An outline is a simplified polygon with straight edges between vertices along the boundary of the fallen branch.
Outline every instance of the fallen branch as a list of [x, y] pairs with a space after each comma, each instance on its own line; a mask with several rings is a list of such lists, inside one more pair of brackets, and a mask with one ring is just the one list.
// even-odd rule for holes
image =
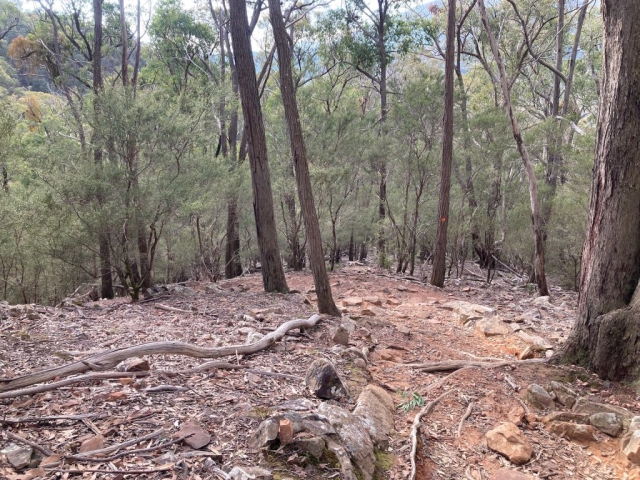
[[6, 392], [62, 377], [85, 372], [92, 369], [89, 365], [101, 368], [113, 368], [119, 363], [128, 358], [147, 355], [168, 354], [181, 355], [199, 358], [216, 358], [233, 355], [246, 355], [256, 353], [269, 347], [282, 338], [290, 330], [297, 328], [306, 328], [315, 326], [321, 319], [321, 315], [314, 315], [308, 319], [297, 319], [286, 322], [275, 330], [254, 343], [246, 345], [235, 345], [212, 348], [201, 347], [182, 342], [169, 341], [161, 342], [155, 342], [116, 349], [92, 356], [79, 361], [2, 381], [0, 385], [0, 392]]
[[513, 360], [498, 362], [469, 361], [461, 360], [451, 360], [439, 362], [435, 362], [415, 364], [404, 364], [403, 367], [415, 368], [427, 372], [436, 372], [456, 370], [468, 367], [483, 368], [497, 368], [501, 367], [535, 363], [546, 363], [549, 359], [539, 359], [520, 360]]
[[169, 306], [162, 304], [156, 304], [158, 305], [154, 305], [154, 308], [165, 311], [175, 313], [180, 313], [193, 314], [198, 312], [196, 311], [191, 311], [177, 308]]
[[48, 468], [43, 469], [48, 472], [56, 472], [72, 474], [100, 473], [119, 474], [124, 474], [122, 475], [131, 474], [142, 475], [150, 473], [163, 472], [175, 469], [173, 463], [172, 465], [162, 466], [155, 468], [148, 469], [126, 470], [95, 469], [70, 469]]
[[86, 419], [91, 419], [102, 418], [108, 416], [105, 414], [81, 414], [79, 415], [61, 415], [38, 417], [30, 417], [8, 418], [0, 418], [0, 424], [10, 424], [33, 423], [47, 422], [51, 421], [62, 420], [70, 420], [74, 421]]
[[455, 389], [451, 389], [441, 395], [421, 409], [414, 419], [411, 430], [411, 434], [412, 446], [410, 455], [411, 463], [411, 469], [410, 480], [414, 480], [416, 473], [416, 456], [418, 441], [418, 430], [422, 417], [430, 413], [433, 408], [441, 399], [455, 391]]
[[210, 361], [212, 362], [206, 362], [193, 368], [176, 371], [162, 371], [158, 373], [169, 377], [184, 374], [188, 374], [197, 373], [213, 369], [234, 369], [243, 370], [249, 373], [265, 376], [278, 377], [286, 378], [294, 380], [302, 381], [303, 378], [295, 375], [277, 372], [272, 372], [261, 370], [253, 369], [246, 365], [234, 364], [226, 362]]
[[128, 455], [131, 455], [156, 451], [161, 448], [178, 443], [195, 434], [191, 432], [191, 434], [183, 436], [174, 440], [158, 444], [157, 445], [145, 448], [124, 451], [109, 457], [101, 457], [99, 458], [91, 456], [73, 455], [63, 457], [66, 459], [70, 459], [78, 461], [100, 463], [104, 463], [113, 461]]
[[[94, 373], [71, 378], [52, 383], [8, 392], [0, 393], [0, 399], [11, 398], [26, 395], [31, 395], [63, 387], [72, 384], [98, 380], [113, 379], [150, 376], [151, 372], [145, 371], [139, 372], [110, 372]], [[0, 387], [0, 391], [7, 390]]]
[[461, 434], [464, 421], [470, 416], [473, 409], [473, 402], [470, 402], [465, 413], [461, 419], [457, 430], [457, 437], [460, 437]]
[[15, 441], [29, 446], [46, 456], [51, 456], [53, 453], [44, 447], [41, 446], [36, 443], [26, 439], [20, 436], [7, 431], [6, 433], [9, 438]]
[[[100, 449], [89, 452], [92, 455], [90, 456], [95, 458], [96, 456], [110, 453], [115, 452], [119, 450], [154, 438], [159, 436], [164, 432], [164, 428], [161, 428], [144, 436], [130, 440], [124, 442]], [[66, 455], [65, 458], [77, 460], [82, 460], [86, 459], [84, 455]]]

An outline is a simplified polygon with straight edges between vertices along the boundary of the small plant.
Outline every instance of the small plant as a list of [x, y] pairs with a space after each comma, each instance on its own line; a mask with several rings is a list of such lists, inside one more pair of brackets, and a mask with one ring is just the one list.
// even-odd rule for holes
[[407, 391], [403, 391], [401, 394], [404, 401], [399, 404], [398, 408], [402, 409], [405, 413], [410, 411], [418, 407], [421, 407], [425, 405], [425, 400], [420, 394], [416, 392], [410, 393]]

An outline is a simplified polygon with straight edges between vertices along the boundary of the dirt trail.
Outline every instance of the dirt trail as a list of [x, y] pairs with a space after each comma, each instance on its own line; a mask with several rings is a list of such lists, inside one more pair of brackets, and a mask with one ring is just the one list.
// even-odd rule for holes
[[[330, 320], [314, 331], [290, 336], [270, 349], [245, 358], [227, 359], [251, 367], [256, 373], [240, 370], [221, 370], [167, 377], [160, 370], [182, 370], [202, 363], [196, 359], [167, 355], [148, 358], [153, 375], [145, 378], [102, 381], [68, 387], [28, 397], [0, 401], [4, 418], [83, 414], [96, 414], [92, 421], [58, 420], [4, 424], [5, 429], [60, 454], [77, 453], [82, 442], [100, 432], [106, 446], [140, 437], [163, 426], [170, 436], [188, 419], [194, 419], [211, 433], [210, 445], [196, 452], [179, 443], [97, 466], [109, 470], [148, 470], [169, 464], [175, 478], [217, 478], [215, 468], [229, 469], [233, 465], [261, 465], [273, 471], [275, 478], [337, 478], [336, 465], [310, 465], [292, 459], [287, 449], [263, 455], [250, 449], [246, 443], [259, 422], [285, 401], [304, 396], [316, 403], [300, 380], [269, 375], [275, 372], [303, 378], [308, 365], [319, 356], [332, 360], [355, 394], [369, 382], [386, 388], [399, 406], [395, 419], [396, 430], [388, 450], [379, 456], [379, 478], [408, 479], [411, 423], [418, 410], [407, 405], [411, 398], [430, 401], [452, 387], [457, 391], [445, 398], [423, 422], [418, 453], [418, 479], [485, 479], [503, 466], [537, 477], [595, 479], [640, 478], [640, 471], [619, 454], [619, 440], [597, 433], [597, 441], [582, 446], [548, 432], [539, 420], [546, 412], [536, 411], [520, 427], [534, 447], [534, 459], [519, 468], [487, 447], [483, 435], [523, 407], [510, 381], [521, 389], [532, 383], [543, 385], [557, 379], [588, 398], [623, 406], [638, 414], [640, 406], [634, 393], [620, 385], [606, 383], [578, 368], [535, 365], [457, 371], [442, 386], [427, 393], [428, 387], [448, 373], [424, 373], [405, 364], [448, 360], [513, 359], [533, 340], [546, 342], [534, 355], [542, 357], [565, 339], [575, 318], [576, 294], [555, 289], [550, 303], [536, 301], [533, 293], [506, 278], [498, 278], [490, 287], [478, 281], [450, 281], [443, 290], [381, 273], [356, 263], [330, 276], [336, 302], [360, 297], [363, 304], [345, 307], [344, 318], [350, 317], [356, 327], [349, 340], [352, 346], [370, 351], [369, 367], [358, 368], [330, 342]], [[151, 341], [178, 340], [204, 346], [243, 344], [252, 330], [264, 333], [293, 318], [306, 318], [314, 312], [311, 275], [288, 273], [289, 287], [302, 293], [286, 295], [261, 293], [261, 278], [255, 275], [223, 282], [218, 285], [190, 283], [178, 294], [134, 306], [124, 299], [96, 302], [74, 308], [35, 307], [36, 315], [11, 317], [4, 306], [0, 329], [0, 377], [7, 378], [77, 359], [88, 353]], [[490, 318], [505, 320], [510, 332], [486, 337], [479, 329], [481, 317], [462, 315], [451, 307], [450, 301], [466, 301], [495, 309]], [[120, 477], [94, 473], [95, 478], [172, 478], [165, 471]], [[95, 464], [67, 461], [56, 470], [77, 470], [97, 468]], [[13, 469], [2, 464], [0, 478], [22, 478]], [[474, 407], [457, 435], [460, 421], [471, 401]], [[176, 389], [148, 389], [168, 384]], [[51, 469], [45, 478], [60, 476]]]

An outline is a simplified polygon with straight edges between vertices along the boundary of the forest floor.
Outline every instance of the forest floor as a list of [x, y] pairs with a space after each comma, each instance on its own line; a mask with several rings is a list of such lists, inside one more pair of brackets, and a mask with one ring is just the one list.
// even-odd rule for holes
[[[326, 319], [315, 328], [289, 335], [266, 350], [247, 356], [221, 359], [246, 368], [173, 375], [162, 374], [196, 367], [202, 360], [176, 355], [146, 356], [151, 369], [137, 378], [102, 380], [72, 385], [33, 395], [0, 400], [0, 451], [17, 435], [57, 455], [77, 454], [82, 443], [102, 435], [105, 447], [135, 439], [134, 445], [120, 449], [148, 450], [107, 461], [89, 462], [70, 458], [17, 471], [6, 464], [0, 466], [0, 479], [50, 478], [217, 478], [216, 467], [226, 471], [237, 465], [259, 465], [271, 471], [276, 479], [340, 478], [340, 470], [328, 463], [306, 464], [285, 447], [269, 452], [251, 450], [247, 442], [261, 421], [287, 401], [303, 397], [317, 405], [320, 401], [305, 388], [304, 377], [308, 366], [318, 357], [331, 360], [348, 385], [353, 399], [368, 382], [387, 389], [397, 405], [394, 431], [387, 451], [379, 455], [377, 479], [409, 479], [412, 423], [419, 408], [409, 409], [409, 399], [431, 401], [449, 389], [455, 389], [422, 420], [417, 479], [486, 479], [503, 467], [535, 478], [568, 479], [640, 479], [640, 471], [620, 453], [619, 440], [597, 432], [594, 440], [579, 444], [551, 433], [539, 419], [548, 412], [534, 409], [520, 427], [535, 451], [531, 460], [519, 468], [486, 446], [485, 433], [523, 408], [518, 391], [533, 383], [545, 386], [552, 380], [561, 382], [588, 399], [622, 406], [640, 415], [638, 396], [624, 385], [605, 382], [578, 367], [531, 363], [497, 368], [472, 368], [459, 370], [434, 390], [426, 388], [449, 373], [427, 373], [405, 365], [448, 360], [513, 359], [533, 341], [549, 343], [535, 355], [545, 358], [545, 350], [556, 349], [566, 338], [575, 319], [577, 294], [554, 287], [550, 302], [535, 302], [536, 295], [511, 278], [498, 275], [491, 285], [475, 280], [449, 280], [444, 290], [380, 272], [366, 265], [351, 264], [330, 275], [335, 301], [359, 296], [379, 305], [364, 304], [345, 308], [355, 325], [349, 344], [371, 351], [367, 367], [356, 368], [331, 341], [330, 330], [337, 320]], [[267, 333], [293, 318], [309, 318], [315, 311], [311, 274], [288, 273], [288, 286], [301, 292], [284, 295], [263, 293], [260, 275], [252, 275], [216, 284], [189, 282], [183, 292], [136, 304], [120, 299], [57, 308], [34, 306], [36, 314], [9, 316], [9, 306], [0, 306], [0, 381], [111, 349], [154, 341], [181, 341], [202, 346], [244, 344], [251, 330]], [[471, 321], [462, 324], [459, 316], [445, 305], [453, 299], [488, 306], [512, 327], [512, 333], [486, 337]], [[193, 418], [212, 435], [206, 447], [196, 450], [172, 440], [182, 424]], [[458, 435], [459, 426], [470, 402], [473, 406]]]

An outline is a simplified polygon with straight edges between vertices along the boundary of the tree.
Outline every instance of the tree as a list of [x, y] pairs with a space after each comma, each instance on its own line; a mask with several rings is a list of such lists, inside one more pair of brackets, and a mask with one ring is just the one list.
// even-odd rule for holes
[[254, 61], [251, 45], [245, 0], [230, 0], [230, 14], [231, 34], [237, 72], [243, 114], [249, 145], [249, 157], [253, 191], [253, 202], [264, 289], [268, 292], [281, 292], [286, 293], [288, 289], [278, 246], [266, 141]]
[[640, 128], [640, 118], [637, 113], [637, 106], [640, 102], [640, 59], [636, 54], [640, 45], [640, 37], [635, 30], [640, 18], [640, 5], [636, 2], [622, 2], [604, 1], [602, 5], [604, 24], [604, 58], [602, 72], [600, 105], [587, 237], [584, 246], [577, 322], [561, 356], [562, 360], [583, 365], [598, 373], [603, 379], [618, 380], [622, 379], [637, 380], [640, 376], [640, 287], [640, 216], [637, 209], [640, 204], [640, 144], [637, 133]]
[[431, 284], [440, 287], [444, 286], [446, 264], [447, 238], [447, 229], [449, 222], [449, 204], [452, 158], [453, 154], [453, 118], [454, 90], [453, 77], [454, 69], [456, 29], [455, 0], [449, 0], [448, 7], [447, 32], [445, 62], [445, 90], [443, 124], [443, 140], [441, 172], [437, 227]]
[[529, 193], [531, 209], [531, 217], [534, 239], [535, 276], [539, 294], [543, 296], [549, 295], [545, 272], [544, 241], [537, 183], [530, 156], [523, 139], [521, 131], [513, 109], [506, 71], [498, 49], [497, 43], [490, 26], [485, 6], [484, 0], [478, 0], [479, 7], [483, 25], [488, 37], [494, 58], [499, 70], [500, 83], [504, 99], [504, 106], [511, 123], [512, 132], [519, 153], [523, 162], [529, 185]]
[[291, 66], [292, 58], [291, 51], [280, 6], [280, 0], [269, 0], [270, 20], [273, 28], [274, 38], [278, 54], [279, 75], [280, 85], [289, 135], [297, 185], [298, 194], [302, 210], [309, 250], [310, 267], [313, 274], [318, 303], [319, 312], [338, 317], [342, 315], [334, 302], [325, 263], [320, 229], [312, 189], [307, 158], [307, 153], [298, 111]]

